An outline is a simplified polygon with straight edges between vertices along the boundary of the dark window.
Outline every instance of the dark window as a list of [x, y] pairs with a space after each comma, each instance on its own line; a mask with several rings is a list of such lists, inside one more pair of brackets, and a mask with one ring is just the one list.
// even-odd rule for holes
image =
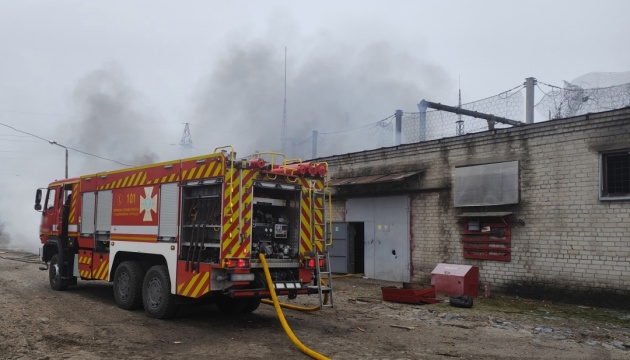
[[623, 152], [606, 153], [602, 155], [602, 196], [611, 198], [616, 197], [626, 197], [630, 196], [630, 151], [621, 151]]
[[519, 161], [506, 162], [493, 163], [461, 167], [454, 168], [454, 203], [455, 207], [489, 206], [511, 204], [519, 203]]

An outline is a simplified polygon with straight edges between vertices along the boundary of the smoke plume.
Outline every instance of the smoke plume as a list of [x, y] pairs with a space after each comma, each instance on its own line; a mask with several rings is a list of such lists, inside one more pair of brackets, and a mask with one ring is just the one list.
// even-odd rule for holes
[[[153, 163], [158, 160], [158, 156], [150, 147], [158, 139], [163, 139], [156, 126], [151, 126], [152, 120], [149, 116], [145, 115], [149, 110], [141, 110], [141, 100], [138, 94], [128, 86], [124, 74], [118, 65], [110, 65], [105, 68], [93, 71], [79, 81], [74, 92], [74, 99], [78, 116], [70, 127], [73, 133], [72, 143], [76, 148], [130, 165], [143, 165]], [[84, 155], [85, 160], [83, 166], [86, 171], [101, 171], [114, 167], [122, 167], [110, 162], [97, 162], [101, 168], [94, 167], [95, 159]]]
[[[140, 96], [129, 86], [121, 69], [115, 65], [111, 65], [91, 72], [78, 81], [73, 97], [77, 115], [75, 120], [59, 127], [56, 137], [62, 145], [130, 165], [142, 165], [158, 162], [158, 157], [151, 147], [164, 141], [165, 137], [155, 125], [149, 110], [143, 108]], [[0, 203], [12, 205], [0, 208], [0, 231], [4, 229], [4, 236], [0, 235], [0, 246], [37, 253], [41, 245], [38, 235], [39, 223], [42, 215], [33, 210], [35, 189], [45, 186], [54, 180], [63, 177], [63, 149], [53, 146], [42, 141], [46, 150], [23, 162], [20, 169], [16, 169], [0, 178], [0, 186], [11, 191], [0, 192]], [[69, 176], [74, 177], [91, 173], [121, 168], [126, 166], [70, 150], [69, 155]], [[51, 154], [55, 156], [53, 161], [46, 156]], [[40, 143], [29, 143], [31, 148]]]
[[[396, 51], [387, 43], [376, 43], [363, 47], [323, 42], [312, 44], [306, 52], [295, 54], [289, 49], [287, 69], [287, 136], [291, 142], [310, 149], [309, 137], [314, 129], [321, 133], [319, 142], [327, 147], [319, 150], [319, 154], [332, 154], [350, 150], [357, 151], [371, 146], [359, 131], [344, 131], [373, 123], [395, 113], [395, 109], [417, 111], [416, 104], [429, 93], [434, 98], [440, 98], [449, 88], [448, 77], [440, 67], [415, 58], [403, 51]], [[194, 122], [206, 141], [219, 145], [232, 144], [243, 156], [257, 149], [280, 151], [283, 116], [284, 77], [284, 48], [261, 41], [252, 41], [235, 44], [217, 60], [212, 72], [203, 80], [195, 96]], [[336, 132], [343, 132], [343, 136], [332, 142], [324, 141]]]

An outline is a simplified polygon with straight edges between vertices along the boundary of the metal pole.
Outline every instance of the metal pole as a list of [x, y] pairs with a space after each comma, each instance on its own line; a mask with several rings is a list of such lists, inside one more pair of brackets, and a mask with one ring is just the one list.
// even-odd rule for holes
[[534, 87], [537, 83], [535, 78], [530, 77], [526, 79], [524, 84], [526, 89], [526, 124], [534, 124]]
[[427, 140], [426, 139], [426, 112], [429, 106], [428, 102], [424, 100], [423, 100], [418, 104], [419, 112], [419, 135], [418, 140], [419, 142]]
[[318, 135], [318, 131], [314, 130], [313, 129], [312, 136], [312, 157], [310, 158], [314, 159], [317, 158], [317, 149]]
[[402, 118], [403, 112], [402, 110], [396, 110], [395, 113], [395, 145], [400, 145], [401, 143], [402, 122]]
[[284, 80], [284, 97], [283, 114], [283, 118], [281, 132], [281, 151], [283, 154], [287, 154], [287, 141], [288, 143], [287, 134], [287, 85], [286, 87], [287, 81], [287, 48], [285, 45], [285, 49]]
[[524, 125], [522, 122], [488, 114], [478, 112], [445, 105], [438, 103], [430, 102], [423, 99], [418, 105], [420, 111], [421, 127], [422, 125], [422, 116], [423, 112], [426, 113], [426, 108], [430, 108], [438, 110], [446, 111], [467, 116], [484, 119], [488, 120], [492, 122], [496, 122], [510, 125], [515, 126], [520, 126]]
[[56, 145], [65, 149], [65, 177], [67, 180], [68, 176], [68, 148], [65, 146], [60, 144], [55, 141], [51, 140], [48, 140], [49, 143], [53, 145]]

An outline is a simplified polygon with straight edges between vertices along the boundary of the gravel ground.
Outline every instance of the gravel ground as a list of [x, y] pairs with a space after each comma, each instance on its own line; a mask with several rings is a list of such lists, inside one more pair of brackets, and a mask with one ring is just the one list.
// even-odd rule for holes
[[[429, 305], [409, 305], [382, 301], [380, 286], [392, 286], [397, 284], [355, 277], [335, 278], [334, 307], [308, 313], [285, 310], [287, 321], [298, 338], [309, 348], [333, 359], [630, 359], [630, 313], [499, 296], [477, 299], [472, 309], [453, 308], [445, 301]], [[272, 307], [263, 304], [254, 314], [233, 317], [222, 314], [212, 305], [183, 308], [174, 320], [165, 321], [147, 318], [142, 311], [124, 311], [115, 306], [111, 283], [79, 281], [79, 285], [63, 292], [55, 292], [48, 286], [47, 273], [38, 270], [37, 256], [0, 249], [0, 358], [13, 359], [138, 359], [207, 358], [211, 357], [241, 359], [284, 358], [308, 358], [294, 346], [284, 332]], [[318, 299], [313, 296], [289, 301], [293, 303], [313, 306]]]

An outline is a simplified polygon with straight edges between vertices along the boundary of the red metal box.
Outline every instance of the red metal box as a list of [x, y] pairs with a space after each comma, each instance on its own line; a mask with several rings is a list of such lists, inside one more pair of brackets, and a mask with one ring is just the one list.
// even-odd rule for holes
[[465, 295], [473, 297], [477, 297], [478, 293], [479, 279], [479, 268], [474, 266], [467, 265], [439, 263], [431, 273], [431, 284], [434, 285], [436, 292], [454, 296]]

